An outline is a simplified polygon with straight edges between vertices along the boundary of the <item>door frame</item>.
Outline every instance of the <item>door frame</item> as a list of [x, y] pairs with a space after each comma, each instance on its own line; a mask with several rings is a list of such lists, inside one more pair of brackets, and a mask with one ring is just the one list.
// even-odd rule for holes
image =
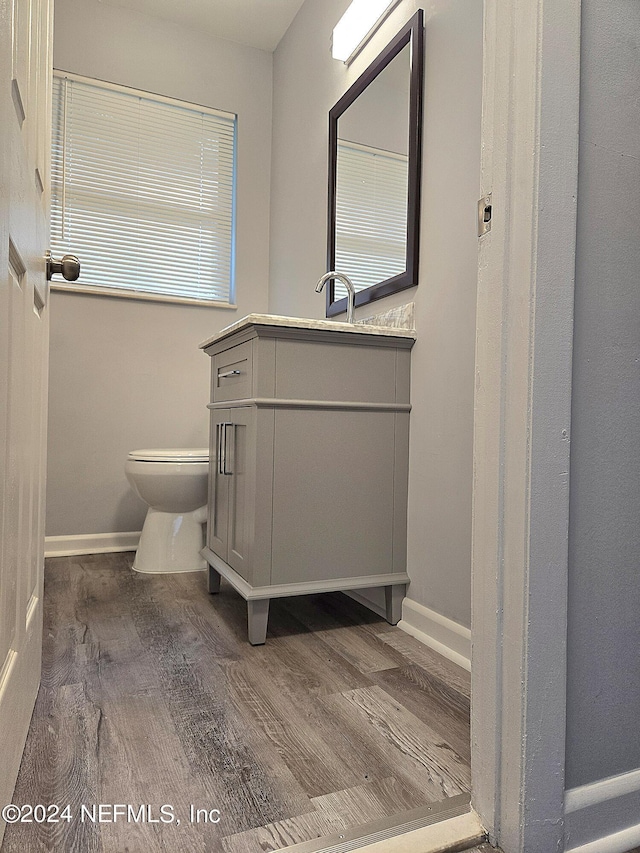
[[564, 850], [564, 796], [570, 432], [580, 84], [580, 0], [485, 0], [481, 196], [492, 194], [492, 230], [480, 239], [476, 340], [472, 570], [472, 804], [493, 843], [512, 853], [547, 853]]

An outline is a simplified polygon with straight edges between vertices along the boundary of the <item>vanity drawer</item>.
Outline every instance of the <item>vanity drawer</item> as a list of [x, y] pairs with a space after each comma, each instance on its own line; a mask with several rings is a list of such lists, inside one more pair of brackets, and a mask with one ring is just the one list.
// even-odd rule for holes
[[248, 341], [237, 345], [214, 356], [212, 368], [212, 383], [211, 396], [212, 402], [220, 402], [247, 398], [251, 396], [253, 367], [252, 350], [253, 341]]

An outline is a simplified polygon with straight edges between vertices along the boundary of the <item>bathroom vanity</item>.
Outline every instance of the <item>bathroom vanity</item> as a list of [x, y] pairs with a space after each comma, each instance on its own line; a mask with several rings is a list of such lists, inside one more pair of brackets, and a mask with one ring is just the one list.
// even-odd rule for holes
[[203, 554], [209, 565], [209, 592], [216, 593], [222, 576], [247, 600], [249, 640], [253, 645], [265, 643], [270, 598], [381, 586], [385, 588], [386, 619], [394, 625], [399, 621], [406, 584], [406, 534], [410, 389], [410, 352], [416, 334], [411, 330], [253, 314], [229, 326], [200, 345], [211, 358], [210, 431], [210, 463], [207, 541]]

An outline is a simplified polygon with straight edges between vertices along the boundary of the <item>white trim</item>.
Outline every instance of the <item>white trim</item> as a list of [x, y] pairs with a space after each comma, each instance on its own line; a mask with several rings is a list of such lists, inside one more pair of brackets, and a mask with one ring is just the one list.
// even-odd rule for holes
[[617, 775], [575, 788], [567, 790], [565, 794], [565, 813], [570, 813], [585, 809], [597, 804], [623, 796], [640, 790], [640, 768], [629, 772]]
[[201, 300], [161, 293], [148, 293], [140, 291], [136, 291], [103, 287], [99, 285], [91, 285], [85, 284], [81, 285], [67, 284], [53, 280], [50, 284], [50, 290], [69, 292], [79, 294], [132, 299], [146, 301], [161, 302], [201, 306], [212, 308], [236, 310], [238, 305], [214, 300]]
[[491, 843], [512, 853], [547, 853], [563, 849], [566, 712], [566, 647], [569, 497], [569, 464], [580, 74], [580, 0], [549, 3], [544, 0], [485, 0], [481, 186], [478, 197], [493, 193], [492, 230], [480, 239], [476, 349], [472, 558], [472, 804], [488, 830]]
[[[640, 843], [640, 824], [637, 819], [640, 814], [640, 769], [631, 771], [567, 790], [565, 796], [565, 837], [568, 851], [607, 853], [620, 853]], [[619, 829], [630, 823], [623, 831]]]
[[636, 825], [624, 830], [582, 845], [578, 847], [567, 848], [566, 853], [625, 853], [631, 849], [640, 845], [640, 823]]
[[435, 651], [468, 671], [471, 671], [471, 630], [408, 598], [404, 598], [402, 606], [402, 620], [398, 623], [398, 627]]
[[137, 549], [141, 531], [135, 532], [125, 532], [55, 536], [45, 536], [45, 557], [73, 556], [86, 554], [109, 553], [133, 551]]

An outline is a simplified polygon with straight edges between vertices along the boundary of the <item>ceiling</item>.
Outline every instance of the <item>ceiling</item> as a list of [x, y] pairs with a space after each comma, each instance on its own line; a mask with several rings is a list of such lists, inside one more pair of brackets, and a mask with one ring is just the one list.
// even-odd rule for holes
[[305, 0], [101, 0], [109, 5], [121, 6], [203, 31], [207, 32], [216, 37], [270, 51], [274, 50]]

